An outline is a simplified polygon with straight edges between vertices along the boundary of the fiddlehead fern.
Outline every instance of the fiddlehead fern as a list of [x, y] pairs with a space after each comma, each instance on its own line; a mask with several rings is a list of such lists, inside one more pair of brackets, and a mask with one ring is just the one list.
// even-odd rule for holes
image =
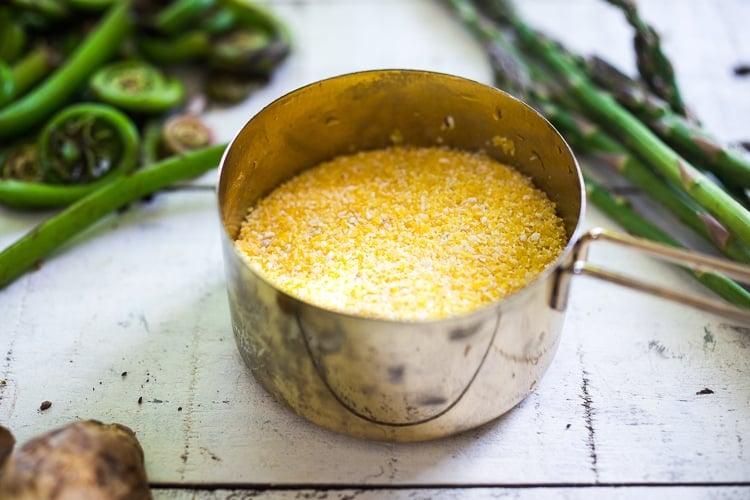
[[98, 70], [93, 76], [90, 82], [90, 90], [98, 100], [132, 113], [144, 113], [155, 114], [162, 113], [174, 107], [183, 101], [185, 94], [184, 86], [179, 80], [170, 78], [157, 68], [147, 63], [140, 61], [122, 61], [105, 66]]
[[27, 143], [15, 147], [9, 150], [0, 160], [1, 167], [0, 174], [1, 179], [13, 179], [30, 182], [41, 182], [43, 179], [43, 173], [38, 160], [38, 149], [36, 143]]
[[136, 165], [138, 148], [138, 132], [130, 119], [121, 112], [109, 106], [89, 103], [70, 106], [57, 115], [45, 126], [38, 140], [40, 160], [45, 182], [56, 184], [78, 184], [91, 182], [101, 178], [112, 171], [127, 172]]
[[167, 156], [178, 154], [183, 154], [187, 152], [203, 148], [213, 144], [216, 140], [212, 131], [198, 115], [188, 113], [173, 117], [166, 122], [162, 130], [161, 141]]
[[12, 149], [6, 154], [0, 171], [4, 175], [0, 182], [0, 202], [16, 207], [33, 208], [64, 206], [73, 202], [132, 170], [138, 162], [139, 134], [132, 120], [119, 110], [103, 104], [83, 103], [66, 108], [52, 118], [43, 129], [35, 144], [20, 146]]
[[74, 94], [80, 90], [99, 66], [110, 58], [124, 41], [130, 30], [129, 10], [130, 6], [128, 1], [124, 0], [113, 5], [102, 18], [95, 29], [85, 39], [63, 65], [21, 98], [14, 101], [0, 110], [0, 139], [6, 139], [20, 136], [36, 127], [65, 105]]

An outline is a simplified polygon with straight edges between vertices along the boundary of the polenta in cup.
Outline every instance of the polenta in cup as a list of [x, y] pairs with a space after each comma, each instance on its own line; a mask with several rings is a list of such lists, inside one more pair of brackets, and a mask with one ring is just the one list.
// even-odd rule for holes
[[556, 269], [570, 254], [584, 209], [583, 181], [573, 153], [552, 126], [530, 107], [498, 89], [455, 76], [424, 71], [382, 70], [343, 75], [309, 85], [278, 99], [253, 117], [231, 142], [222, 161], [218, 193], [229, 303], [236, 342], [245, 363], [265, 389], [304, 418], [335, 431], [368, 439], [396, 441], [428, 440], [457, 433], [498, 417], [524, 399], [545, 372], [557, 348], [564, 313], [554, 303]]
[[566, 234], [553, 202], [524, 175], [482, 153], [438, 147], [391, 147], [339, 156], [302, 172], [273, 190], [250, 209], [235, 242], [238, 250], [252, 269], [284, 292], [318, 306], [347, 314], [402, 321], [434, 320], [468, 313], [516, 292], [554, 261], [565, 246]]

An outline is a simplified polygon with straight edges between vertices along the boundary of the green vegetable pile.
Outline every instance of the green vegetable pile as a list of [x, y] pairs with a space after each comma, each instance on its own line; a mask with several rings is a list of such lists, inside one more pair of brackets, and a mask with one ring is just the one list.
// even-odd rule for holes
[[[750, 186], [750, 162], [743, 152], [727, 147], [713, 137], [688, 110], [677, 83], [673, 66], [662, 49], [659, 34], [641, 17], [634, 0], [605, 0], [621, 11], [634, 32], [633, 42], [639, 77], [631, 77], [600, 57], [582, 57], [528, 24], [508, 0], [443, 0], [485, 49], [492, 64], [495, 85], [532, 105], [552, 122], [578, 154], [589, 156], [600, 169], [584, 173], [589, 200], [631, 234], [672, 246], [683, 246], [671, 229], [657, 226], [631, 206], [627, 200], [606, 188], [601, 176], [626, 179], [672, 213], [729, 259], [744, 264], [750, 263], [750, 215], [747, 191]], [[723, 276], [706, 273], [694, 273], [697, 279], [729, 302], [750, 308], [750, 293], [737, 283]]]
[[290, 36], [284, 24], [249, 0], [176, 0], [164, 1], [132, 0], [11, 0], [0, 7], [0, 204], [17, 209], [58, 209], [62, 210], [0, 253], [0, 289], [66, 241], [109, 212], [178, 181], [192, 178], [216, 166], [226, 146], [214, 144], [214, 135], [198, 114], [208, 104], [231, 105], [241, 101], [266, 82], [290, 51]]

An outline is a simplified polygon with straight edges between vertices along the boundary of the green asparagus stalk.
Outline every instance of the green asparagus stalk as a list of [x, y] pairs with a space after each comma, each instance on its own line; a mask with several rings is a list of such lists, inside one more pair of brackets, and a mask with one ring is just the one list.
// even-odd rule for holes
[[614, 135], [671, 183], [678, 186], [746, 246], [750, 246], [750, 213], [735, 199], [667, 145], [645, 125], [606, 93], [598, 89], [575, 63], [569, 60], [555, 45], [537, 37], [535, 31], [517, 16], [511, 14], [506, 17], [523, 47], [541, 59], [564, 85], [566, 90], [590, 116], [607, 126]]
[[[509, 43], [497, 27], [481, 16], [475, 7], [465, 0], [446, 0], [447, 4], [456, 12], [467, 27], [488, 49], [495, 77], [501, 82], [525, 82], [522, 86], [512, 85], [513, 89], [534, 101], [543, 113], [553, 122], [575, 149], [594, 156], [640, 188], [730, 258], [740, 262], [750, 262], [750, 250], [738, 241], [725, 227], [698, 205], [669, 186], [616, 140], [589, 120], [569, 110], [576, 106], [555, 88], [555, 84], [528, 61], [524, 61], [514, 45]], [[564, 100], [564, 107], [554, 103], [553, 99]], [[536, 82], [531, 88], [530, 81]]]
[[[745, 188], [750, 177], [750, 162], [738, 152], [724, 145], [700, 126], [698, 122], [675, 113], [667, 102], [658, 96], [650, 92], [639, 83], [599, 57], [583, 58], [569, 51], [562, 45], [547, 37], [543, 33], [535, 32], [537, 38], [555, 48], [561, 57], [585, 71], [592, 81], [607, 90], [624, 107], [633, 113], [676, 152], [691, 163], [715, 175], [736, 200], [746, 207], [750, 204]], [[486, 5], [485, 9], [496, 18], [504, 20], [510, 19], [515, 13], [508, 1], [500, 0]], [[544, 78], [543, 74], [536, 72], [534, 79]], [[566, 107], [576, 106], [568, 101]]]
[[[587, 177], [586, 182], [587, 197], [591, 202], [631, 234], [660, 243], [676, 247], [683, 247], [678, 242], [658, 227], [654, 225], [634, 211], [624, 198], [615, 196], [592, 180]], [[724, 276], [711, 273], [701, 273], [685, 269], [699, 281], [718, 295], [729, 302], [739, 306], [750, 307], [750, 293], [735, 282]]]
[[653, 121], [650, 125], [653, 130], [668, 143], [685, 157], [696, 165], [714, 173], [724, 182], [731, 187], [750, 188], [750, 162], [737, 152], [721, 144], [719, 140], [704, 129], [698, 127], [680, 115], [672, 114], [666, 114], [658, 120]]
[[509, 42], [506, 38], [487, 18], [483, 16], [469, 0], [444, 0], [445, 4], [455, 12], [469, 30], [482, 45], [489, 57], [495, 86], [523, 100], [530, 99], [530, 89], [532, 82], [525, 63], [513, 44]]
[[729, 258], [737, 262], [750, 263], [750, 249], [741, 244], [714, 218], [690, 200], [674, 190], [618, 142], [594, 124], [582, 117], [573, 115], [550, 101], [540, 106], [544, 113], [560, 131], [575, 150], [591, 156], [611, 168], [640, 189], [675, 215], [684, 223], [712, 244]]
[[535, 101], [540, 109], [562, 133], [570, 144], [578, 151], [592, 157], [639, 188], [729, 258], [737, 262], [750, 263], [750, 248], [740, 242], [715, 218], [693, 200], [667, 182], [644, 163], [628, 149], [594, 122], [586, 118], [572, 100], [533, 65], [530, 65], [535, 81], [544, 81], [549, 92], [534, 92]]
[[714, 173], [729, 187], [750, 187], [750, 161], [731, 148], [724, 145], [697, 123], [673, 112], [666, 102], [642, 88], [639, 83], [599, 57], [591, 57], [586, 62], [587, 73], [593, 82], [610, 92], [617, 101], [644, 122], [666, 142], [682, 155], [697, 166]]
[[36, 227], [0, 253], [0, 289], [8, 285], [41, 260], [49, 255], [66, 242], [107, 214], [143, 197], [166, 187], [178, 181], [194, 177], [218, 165], [226, 145], [215, 145], [179, 156], [175, 156], [126, 176], [119, 178], [76, 202]]
[[[535, 85], [522, 88], [523, 92], [531, 97], [548, 117], [552, 119], [573, 146], [585, 146], [586, 151], [597, 153], [611, 165], [620, 167], [627, 177], [646, 187], [646, 191], [682, 218], [698, 232], [726, 252], [734, 255], [737, 260], [744, 262], [750, 261], [750, 251], [740, 244], [712, 217], [704, 212], [688, 199], [671, 189], [615, 140], [601, 131], [578, 120], [571, 114], [551, 102], [551, 95], [559, 96], [553, 84], [528, 61], [522, 60], [514, 45], [507, 42], [497, 27], [486, 21], [468, 0], [445, 0], [475, 36], [484, 44], [492, 47], [490, 60], [496, 77], [502, 82], [534, 81]], [[704, 274], [695, 274], [696, 278], [719, 295], [736, 304], [749, 305], [750, 294], [727, 277]], [[618, 212], [613, 218], [625, 217], [627, 224], [622, 224], [634, 234], [667, 244], [676, 244], [675, 240], [660, 229], [646, 221], [630, 208], [628, 213]], [[620, 203], [612, 203], [613, 199], [599, 189], [592, 195], [608, 212]], [[509, 71], [526, 75], [505, 75]], [[512, 60], [512, 65], [498, 62]], [[506, 53], [499, 58], [494, 54]]]
[[580, 65], [593, 82], [612, 94], [618, 101], [622, 105], [628, 109], [644, 121], [648, 121], [658, 119], [672, 111], [667, 102], [650, 91], [639, 81], [626, 74], [616, 67], [601, 57], [595, 55], [584, 59], [579, 59]]
[[637, 8], [635, 0], [606, 0], [611, 4], [619, 8], [625, 16], [628, 22], [634, 28], [634, 46], [636, 57], [636, 62], [640, 75], [651, 91], [668, 102], [673, 111], [683, 116], [687, 116], [687, 110], [677, 83], [674, 68], [662, 49], [660, 37], [656, 30], [642, 18]]

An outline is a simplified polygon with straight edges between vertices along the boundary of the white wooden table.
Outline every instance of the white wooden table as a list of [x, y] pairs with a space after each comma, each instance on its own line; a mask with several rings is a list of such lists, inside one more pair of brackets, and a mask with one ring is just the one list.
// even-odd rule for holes
[[[372, 443], [338, 435], [305, 422], [277, 403], [255, 383], [236, 352], [230, 324], [219, 241], [220, 227], [213, 190], [169, 191], [103, 220], [45, 262], [43, 266], [0, 292], [0, 419], [21, 441], [80, 417], [119, 422], [134, 428], [145, 450], [148, 472], [156, 498], [505, 498], [750, 498], [750, 331], [721, 318], [582, 278], [575, 278], [559, 351], [549, 371], [526, 400], [498, 420], [457, 437], [419, 444]], [[270, 7], [289, 24], [295, 37], [294, 53], [269, 86], [235, 109], [210, 112], [208, 118], [226, 141], [261, 107], [287, 92], [318, 79], [358, 70], [392, 67], [438, 70], [490, 83], [492, 78], [483, 52], [441, 6], [427, 0], [277, 0]], [[733, 65], [750, 61], [750, 2], [743, 0], [641, 0], [643, 14], [662, 31], [665, 47], [673, 58], [687, 100], [711, 131], [729, 141], [750, 138], [750, 79], [733, 76]], [[619, 13], [601, 0], [524, 0], [520, 5], [530, 21], [585, 54], [598, 50], [628, 71], [634, 67], [629, 33]], [[601, 247], [593, 257], [686, 290], [703, 293], [686, 275], [646, 258]], [[48, 215], [0, 209], [0, 247], [8, 244]], [[585, 225], [615, 227], [593, 207], [588, 208]], [[216, 184], [215, 171], [195, 182], [206, 187]], [[39, 410], [43, 400], [52, 401], [51, 409]]]

